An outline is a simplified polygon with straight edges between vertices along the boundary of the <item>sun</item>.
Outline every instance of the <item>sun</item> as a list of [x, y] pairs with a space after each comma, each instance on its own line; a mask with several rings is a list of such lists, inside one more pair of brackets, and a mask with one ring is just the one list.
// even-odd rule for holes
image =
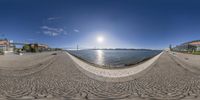
[[98, 35], [97, 40], [98, 43], [102, 43], [104, 41], [104, 37], [103, 36], [99, 36]]

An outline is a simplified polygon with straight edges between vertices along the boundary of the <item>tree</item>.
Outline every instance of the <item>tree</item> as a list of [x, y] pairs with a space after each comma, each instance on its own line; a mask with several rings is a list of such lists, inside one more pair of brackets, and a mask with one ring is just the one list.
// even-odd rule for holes
[[25, 44], [23, 47], [23, 50], [27, 52], [30, 52], [31, 50], [31, 46], [29, 44]]

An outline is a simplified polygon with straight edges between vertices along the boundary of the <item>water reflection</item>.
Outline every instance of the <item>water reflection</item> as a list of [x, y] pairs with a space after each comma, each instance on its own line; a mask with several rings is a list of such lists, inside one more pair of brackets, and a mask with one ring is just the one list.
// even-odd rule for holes
[[104, 54], [103, 50], [96, 50], [97, 56], [97, 61], [96, 62], [101, 65], [104, 65]]
[[77, 50], [73, 51], [68, 51], [72, 54], [88, 62], [93, 63], [99, 65], [104, 65], [108, 67], [124, 67], [126, 65], [131, 65], [136, 64], [141, 61], [148, 59], [160, 53], [162, 51], [150, 50]]

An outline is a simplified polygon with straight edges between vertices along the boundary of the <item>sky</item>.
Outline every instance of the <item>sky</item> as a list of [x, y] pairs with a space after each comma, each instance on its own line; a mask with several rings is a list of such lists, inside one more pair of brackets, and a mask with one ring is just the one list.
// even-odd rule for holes
[[[77, 44], [81, 48], [138, 48], [161, 49], [169, 47], [170, 43], [173, 46], [181, 44], [181, 43], [200, 39], [200, 1], [194, 0], [0, 0], [0, 38], [7, 38], [16, 42], [41, 43], [47, 44], [51, 47], [70, 48], [76, 48]], [[104, 38], [104, 42], [100, 43], [96, 40], [100, 36]]]

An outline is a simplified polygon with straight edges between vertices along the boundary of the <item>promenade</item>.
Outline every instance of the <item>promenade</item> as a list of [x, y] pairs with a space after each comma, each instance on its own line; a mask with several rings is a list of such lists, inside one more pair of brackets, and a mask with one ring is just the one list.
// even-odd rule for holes
[[[10, 99], [25, 100], [37, 99], [42, 100], [67, 100], [71, 99], [82, 100], [120, 100], [120, 99], [125, 100], [154, 100], [158, 99], [171, 100], [175, 100], [179, 99], [186, 100], [199, 100], [200, 92], [200, 79], [199, 74], [188, 69], [187, 63], [183, 61], [178, 61], [176, 57], [169, 53], [165, 52], [151, 65], [147, 71], [137, 77], [133, 76], [132, 80], [115, 82], [102, 81], [89, 77], [78, 68], [76, 63], [64, 52], [58, 51], [56, 56], [51, 53], [41, 53], [37, 60], [39, 63], [31, 63], [34, 65], [25, 67], [27, 66], [20, 67], [19, 65], [14, 68], [12, 62], [1, 62], [1, 59], [7, 59], [1, 56], [0, 59], [0, 63], [2, 63], [0, 69], [0, 100]], [[33, 56], [28, 59], [36, 58]], [[18, 62], [16, 59], [16, 65]], [[132, 77], [131, 75], [126, 77]], [[43, 61], [39, 60], [46, 59]], [[6, 65], [6, 67], [2, 65]]]
[[77, 68], [80, 70], [89, 77], [94, 79], [97, 80], [109, 82], [119, 82], [128, 81], [140, 76], [146, 73], [147, 70], [151, 68], [150, 66], [154, 64], [154, 63], [163, 53], [162, 51], [161, 53], [157, 55], [149, 60], [143, 62], [139, 64], [130, 66], [128, 67], [116, 69], [111, 69], [101, 68], [97, 66], [90, 64], [67, 53], [73, 61], [77, 64]]

